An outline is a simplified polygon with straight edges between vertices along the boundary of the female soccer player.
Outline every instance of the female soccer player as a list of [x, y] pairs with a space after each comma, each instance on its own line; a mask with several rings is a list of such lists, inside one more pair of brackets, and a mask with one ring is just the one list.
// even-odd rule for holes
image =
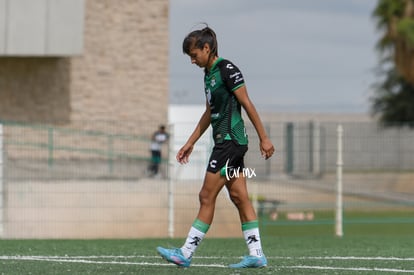
[[188, 140], [178, 152], [176, 156], [177, 161], [182, 164], [188, 163], [194, 145], [211, 123], [213, 131], [214, 147], [210, 157], [202, 188], [199, 194], [200, 205], [198, 214], [189, 231], [187, 239], [181, 248], [168, 249], [157, 246], [158, 253], [166, 260], [180, 266], [189, 267], [193, 254], [203, 239], [213, 221], [216, 199], [221, 189], [225, 186], [229, 192], [230, 197], [239, 212], [243, 234], [250, 254], [244, 257], [240, 263], [229, 265], [233, 268], [262, 267], [267, 266], [267, 260], [262, 250], [257, 217], [254, 209], [249, 199], [246, 183], [246, 178], [241, 175], [237, 177], [231, 177], [227, 175], [236, 175], [232, 169], [242, 170], [244, 166], [244, 156], [247, 150], [248, 139], [241, 113], [241, 107], [243, 107], [256, 130], [260, 141], [260, 149], [262, 156], [266, 159], [270, 158], [274, 152], [274, 146], [268, 137], [258, 114], [248, 95], [242, 73], [233, 63], [218, 56], [218, 47], [215, 32], [207, 26], [202, 29], [193, 31], [186, 36], [183, 42], [183, 52], [190, 57], [191, 63], [203, 68], [205, 73], [204, 77], [206, 101], [206, 109]]

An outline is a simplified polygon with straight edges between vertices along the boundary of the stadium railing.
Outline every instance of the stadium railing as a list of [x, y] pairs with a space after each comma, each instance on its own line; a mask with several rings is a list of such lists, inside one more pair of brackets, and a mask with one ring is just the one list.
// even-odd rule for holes
[[[124, 238], [184, 236], [197, 212], [199, 191], [212, 143], [209, 139], [209, 134], [195, 146], [190, 162], [187, 166], [178, 165], [175, 160], [175, 153], [186, 137], [177, 125], [170, 125], [171, 142], [163, 148], [165, 152], [160, 177], [150, 177], [146, 172], [149, 160], [149, 143], [151, 132], [159, 126], [151, 122], [125, 122], [121, 124], [111, 121], [102, 121], [89, 124], [78, 122], [75, 127], [8, 122], [2, 122], [3, 132], [1, 136], [2, 154], [0, 185], [1, 238]], [[288, 234], [310, 232], [324, 234], [334, 234], [336, 201], [337, 165], [337, 123], [315, 122], [265, 123], [276, 148], [276, 155], [266, 162], [262, 159], [258, 150], [259, 142], [250, 124], [247, 130], [250, 142], [245, 164], [255, 172], [248, 180], [248, 187], [266, 235]], [[343, 127], [343, 210], [344, 234], [356, 231], [367, 232], [381, 223], [384, 229], [395, 225], [413, 227], [414, 199], [414, 130], [406, 127], [382, 127], [374, 123], [344, 122]], [[219, 196], [214, 224], [209, 234], [218, 237], [227, 236], [240, 229], [237, 213], [224, 190]], [[169, 203], [172, 194], [173, 203]]]

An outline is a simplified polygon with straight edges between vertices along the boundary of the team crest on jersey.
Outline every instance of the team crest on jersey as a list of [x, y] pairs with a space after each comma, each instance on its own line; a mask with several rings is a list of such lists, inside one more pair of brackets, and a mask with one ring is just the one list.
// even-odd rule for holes
[[213, 76], [210, 83], [210, 86], [213, 87], [216, 85], [216, 80], [214, 76]]

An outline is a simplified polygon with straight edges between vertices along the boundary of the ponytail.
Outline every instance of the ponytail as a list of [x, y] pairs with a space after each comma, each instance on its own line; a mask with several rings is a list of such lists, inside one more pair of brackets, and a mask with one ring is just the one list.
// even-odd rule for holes
[[210, 57], [218, 56], [218, 45], [216, 35], [214, 31], [206, 24], [205, 23], [206, 26], [202, 29], [193, 31], [186, 36], [183, 42], [183, 53], [187, 54], [188, 55], [190, 54], [190, 50], [194, 48], [201, 49], [203, 48], [206, 43], [209, 45], [211, 51], [210, 53]]

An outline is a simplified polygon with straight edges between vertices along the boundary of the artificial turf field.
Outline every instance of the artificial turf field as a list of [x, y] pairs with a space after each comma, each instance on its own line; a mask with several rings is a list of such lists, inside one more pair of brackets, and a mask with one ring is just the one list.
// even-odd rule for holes
[[149, 274], [153, 275], [166, 274], [235, 274], [397, 274], [414, 273], [414, 231], [412, 225], [401, 231], [405, 226], [397, 225], [390, 227], [392, 234], [387, 231], [381, 230], [382, 225], [372, 225], [370, 230], [361, 231], [361, 234], [352, 234], [339, 238], [324, 234], [314, 234], [303, 226], [300, 235], [296, 232], [289, 234], [290, 228], [281, 229], [281, 236], [273, 236], [266, 234], [262, 238], [265, 253], [268, 259], [268, 267], [260, 269], [230, 269], [226, 265], [240, 261], [242, 255], [246, 253], [245, 241], [241, 238], [227, 239], [214, 239], [206, 237], [194, 257], [190, 268], [179, 268], [162, 260], [157, 254], [155, 248], [160, 245], [168, 247], [181, 246], [183, 238], [173, 239], [93, 240], [0, 240], [0, 274]]

